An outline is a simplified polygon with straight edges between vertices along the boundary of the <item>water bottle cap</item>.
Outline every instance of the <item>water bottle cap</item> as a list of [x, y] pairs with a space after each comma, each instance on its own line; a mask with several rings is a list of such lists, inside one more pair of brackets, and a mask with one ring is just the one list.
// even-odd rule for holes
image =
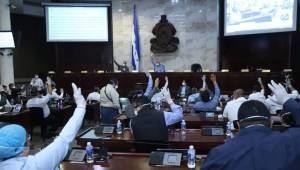
[[87, 142], [87, 145], [91, 145], [91, 142]]
[[194, 147], [195, 146], [191, 145], [190, 144], [189, 149], [194, 149]]

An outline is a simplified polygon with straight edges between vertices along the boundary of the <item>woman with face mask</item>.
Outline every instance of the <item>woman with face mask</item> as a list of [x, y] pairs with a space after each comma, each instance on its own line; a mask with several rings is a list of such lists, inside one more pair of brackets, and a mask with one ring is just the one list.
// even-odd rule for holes
[[102, 88], [100, 91], [100, 109], [101, 123], [108, 124], [112, 124], [113, 122], [113, 118], [119, 114], [120, 112], [121, 114], [121, 109], [119, 101], [119, 95], [117, 91], [118, 85], [118, 81], [115, 79], [111, 79], [106, 86], [102, 87]]

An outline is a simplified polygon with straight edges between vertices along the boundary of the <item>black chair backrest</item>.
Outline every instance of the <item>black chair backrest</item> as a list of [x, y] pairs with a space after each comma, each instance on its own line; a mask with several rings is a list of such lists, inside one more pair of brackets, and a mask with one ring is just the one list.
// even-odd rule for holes
[[41, 124], [44, 120], [44, 118], [43, 109], [38, 107], [33, 107], [29, 108], [29, 109], [31, 113], [30, 120], [31, 118], [31, 123], [34, 124]]

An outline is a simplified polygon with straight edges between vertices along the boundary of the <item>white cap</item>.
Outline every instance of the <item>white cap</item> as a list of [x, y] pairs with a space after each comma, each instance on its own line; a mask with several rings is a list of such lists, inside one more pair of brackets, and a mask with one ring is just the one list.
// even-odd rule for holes
[[189, 149], [194, 149], [194, 147], [195, 146], [191, 145], [190, 144]]
[[87, 142], [87, 145], [91, 145], [91, 142]]

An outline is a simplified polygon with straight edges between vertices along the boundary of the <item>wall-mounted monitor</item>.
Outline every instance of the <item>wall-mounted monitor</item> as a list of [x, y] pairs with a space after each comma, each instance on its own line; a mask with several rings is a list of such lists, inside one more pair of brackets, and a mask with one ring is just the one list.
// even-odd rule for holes
[[282, 32], [295, 31], [297, 22], [297, 0], [234, 0], [225, 0], [224, 29], [224, 35], [227, 36], [235, 35], [254, 34], [265, 33]]
[[109, 42], [108, 17], [108, 5], [98, 4], [71, 4], [67, 3], [61, 4], [50, 4], [45, 5], [46, 26], [47, 40], [49, 42]]
[[11, 31], [0, 31], [0, 48], [15, 48], [15, 45], [13, 35]]

